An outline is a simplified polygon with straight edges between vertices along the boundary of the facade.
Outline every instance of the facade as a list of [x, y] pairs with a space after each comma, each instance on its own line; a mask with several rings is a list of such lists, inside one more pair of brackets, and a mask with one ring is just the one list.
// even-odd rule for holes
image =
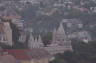
[[18, 41], [22, 43], [25, 43], [26, 41], [27, 36], [25, 32], [21, 32], [19, 38], [19, 40]]
[[16, 19], [12, 19], [12, 23], [16, 25], [19, 29], [23, 29], [24, 27], [24, 20]]
[[0, 42], [5, 44], [8, 45], [12, 46], [13, 45], [12, 38], [12, 30], [10, 26], [9, 22], [1, 22], [0, 25]]
[[54, 30], [53, 35], [53, 39], [51, 44], [44, 48], [52, 54], [63, 53], [64, 53], [64, 51], [70, 50], [68, 51], [73, 51], [72, 48], [71, 44], [71, 40], [69, 39], [68, 38], [63, 27], [62, 22], [57, 30]]
[[66, 25], [67, 30], [65, 30], [69, 33], [66, 34], [69, 34], [75, 32], [79, 30], [82, 30], [84, 26], [81, 20], [77, 19], [63, 19], [62, 22], [63, 23]]
[[40, 48], [44, 47], [44, 45], [40, 35], [39, 36], [38, 38], [34, 38], [32, 34], [31, 33], [28, 41], [28, 46], [30, 49], [35, 48]]
[[46, 46], [48, 47], [44, 47], [44, 45], [42, 39], [40, 35], [39, 36], [38, 38], [34, 38], [32, 35], [31, 33], [30, 35], [28, 43], [28, 46], [30, 49], [35, 48], [40, 48], [38, 49], [42, 48], [46, 50], [51, 54], [64, 53], [64, 51], [70, 50], [71, 52], [72, 50], [71, 41], [69, 40], [67, 36], [63, 27], [62, 23], [61, 23], [58, 29], [53, 31], [53, 35], [51, 44], [49, 45]]
[[70, 34], [67, 36], [71, 39], [76, 39], [82, 41], [87, 42], [87, 43], [92, 40], [90, 33], [87, 31], [78, 31], [80, 32], [75, 32], [71, 34]]

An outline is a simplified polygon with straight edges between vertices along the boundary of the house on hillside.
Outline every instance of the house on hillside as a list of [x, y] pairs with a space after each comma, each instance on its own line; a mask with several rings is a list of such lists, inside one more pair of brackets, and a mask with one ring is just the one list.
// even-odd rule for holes
[[72, 39], [76, 39], [80, 41], [82, 41], [88, 43], [90, 41], [92, 41], [92, 38], [89, 32], [87, 31], [77, 31], [79, 32], [75, 32], [73, 33], [68, 35], [69, 38]]

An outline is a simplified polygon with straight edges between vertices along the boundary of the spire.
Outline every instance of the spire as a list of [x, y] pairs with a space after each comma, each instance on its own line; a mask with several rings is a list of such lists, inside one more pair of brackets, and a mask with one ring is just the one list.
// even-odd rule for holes
[[31, 33], [29, 39], [28, 43], [28, 47], [31, 48], [34, 46], [34, 38]]
[[65, 33], [64, 28], [62, 23], [60, 23], [60, 25], [57, 31], [59, 33]]
[[41, 36], [39, 34], [38, 41], [39, 46], [43, 46], [43, 42]]
[[39, 39], [35, 38], [34, 42], [38, 42], [38, 40]]
[[5, 44], [12, 46], [13, 45], [12, 38], [12, 30], [10, 26], [9, 22], [5, 22], [4, 24], [5, 28], [4, 26], [4, 31], [6, 35], [8, 43]]
[[34, 42], [34, 36], [33, 38], [32, 34], [30, 34], [29, 41], [30, 42]]
[[39, 48], [39, 45], [38, 40], [39, 39], [35, 38], [34, 43], [34, 48]]

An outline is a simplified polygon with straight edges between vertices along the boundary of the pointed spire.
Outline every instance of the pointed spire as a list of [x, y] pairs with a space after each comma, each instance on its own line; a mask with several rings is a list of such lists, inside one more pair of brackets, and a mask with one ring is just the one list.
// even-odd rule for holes
[[29, 41], [30, 42], [34, 42], [34, 38], [32, 34], [30, 34]]
[[60, 23], [60, 25], [57, 31], [59, 33], [65, 33], [64, 28], [62, 23]]
[[5, 44], [12, 46], [14, 43], [12, 41], [12, 30], [10, 26], [9, 22], [5, 22], [4, 25], [4, 31], [6, 35], [7, 41], [9, 41]]
[[29, 39], [28, 43], [28, 47], [31, 48], [34, 46], [34, 38], [31, 33]]
[[34, 42], [38, 42], [38, 40], [39, 39], [35, 38]]
[[38, 39], [36, 37], [34, 43], [34, 48], [39, 48], [39, 46]]
[[38, 40], [39, 46], [43, 46], [43, 42], [41, 36], [39, 34]]

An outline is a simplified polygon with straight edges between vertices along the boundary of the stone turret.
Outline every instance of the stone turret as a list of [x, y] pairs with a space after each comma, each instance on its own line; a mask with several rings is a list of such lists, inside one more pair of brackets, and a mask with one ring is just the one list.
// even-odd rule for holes
[[60, 25], [58, 29], [53, 31], [53, 38], [52, 45], [59, 46], [64, 46], [65, 48], [68, 47], [66, 48], [71, 48], [71, 42], [68, 38], [65, 32], [65, 30], [62, 23], [60, 23]]
[[37, 36], [35, 39], [32, 35], [31, 33], [30, 36], [28, 43], [28, 46], [30, 49], [35, 48], [40, 48], [44, 46], [43, 43], [43, 42], [40, 35], [39, 35], [38, 39]]
[[39, 48], [39, 45], [38, 40], [39, 39], [35, 38], [34, 43], [34, 48]]
[[40, 47], [43, 47], [44, 46], [41, 36], [39, 35], [38, 39], [38, 43]]
[[58, 29], [56, 30], [54, 30], [53, 35], [53, 44], [64, 45], [64, 43], [65, 43], [67, 38], [65, 32], [64, 28], [63, 27], [62, 23], [60, 23], [60, 25]]
[[34, 42], [34, 38], [31, 33], [30, 35], [28, 43], [28, 46], [30, 49], [33, 48], [34, 44], [35, 40]]
[[49, 52], [51, 53], [49, 54], [54, 54], [52, 55], [59, 53], [64, 53], [66, 51], [73, 51], [71, 44], [71, 39], [70, 41], [65, 32], [65, 30], [63, 27], [63, 24], [61, 22], [60, 25], [58, 29], [56, 30], [55, 28], [53, 32], [53, 36], [52, 40], [53, 38], [51, 45], [49, 45], [46, 47], [44, 48]]
[[5, 44], [12, 46], [13, 45], [12, 36], [12, 30], [9, 23], [7, 22], [5, 22], [4, 25], [4, 31], [6, 35], [7, 39], [7, 43]]

